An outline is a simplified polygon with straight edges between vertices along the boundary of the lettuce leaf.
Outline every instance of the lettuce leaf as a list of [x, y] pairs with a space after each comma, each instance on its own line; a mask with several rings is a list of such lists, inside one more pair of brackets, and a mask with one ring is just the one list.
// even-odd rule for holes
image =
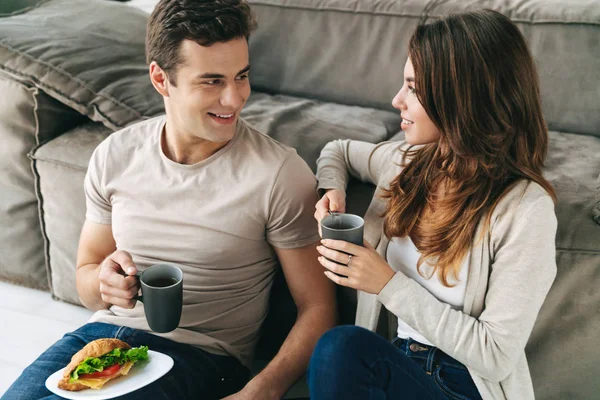
[[126, 349], [115, 348], [110, 352], [105, 354], [100, 357], [89, 357], [79, 364], [71, 374], [70, 382], [72, 383], [78, 379], [80, 374], [88, 374], [102, 371], [107, 367], [117, 364], [121, 365], [127, 362], [133, 362], [134, 364], [138, 361], [148, 359], [148, 346], [141, 346], [136, 348]]

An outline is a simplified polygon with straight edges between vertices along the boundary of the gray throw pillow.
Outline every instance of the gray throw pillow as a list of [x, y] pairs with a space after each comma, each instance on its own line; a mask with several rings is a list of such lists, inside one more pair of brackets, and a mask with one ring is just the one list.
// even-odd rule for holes
[[119, 129], [133, 122], [164, 112], [163, 99], [153, 88], [148, 77], [148, 70], [145, 60], [145, 33], [148, 14], [122, 3], [99, 0], [50, 0], [39, 4], [29, 11], [0, 19], [0, 68], [25, 82], [32, 83], [52, 97], [94, 120], [102, 123], [112, 129]]

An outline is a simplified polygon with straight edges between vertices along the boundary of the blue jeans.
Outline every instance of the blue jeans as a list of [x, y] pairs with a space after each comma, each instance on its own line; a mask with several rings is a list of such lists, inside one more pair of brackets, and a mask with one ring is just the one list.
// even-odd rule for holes
[[482, 399], [466, 367], [435, 347], [421, 344], [411, 339], [396, 339], [391, 343], [375, 333], [356, 326], [340, 326], [327, 332], [318, 342], [309, 364], [308, 379], [311, 400], [334, 399], [350, 400], [355, 399], [365, 400], [386, 399], [430, 399], [441, 400], [456, 399], [467, 400]]
[[215, 355], [189, 345], [179, 343], [139, 330], [102, 323], [91, 323], [85, 325], [72, 333], [68, 333], [47, 350], [42, 355], [23, 371], [22, 375], [15, 381], [2, 398], [2, 400], [11, 400], [62, 399], [49, 391], [44, 385], [48, 376], [67, 365], [73, 355], [89, 342], [101, 338], [119, 338], [134, 347], [146, 345], [152, 350], [167, 354], [173, 358], [174, 366], [168, 373], [156, 381], [119, 399], [161, 400], [165, 399], [219, 399], [242, 389], [248, 381], [250, 373], [235, 357]]

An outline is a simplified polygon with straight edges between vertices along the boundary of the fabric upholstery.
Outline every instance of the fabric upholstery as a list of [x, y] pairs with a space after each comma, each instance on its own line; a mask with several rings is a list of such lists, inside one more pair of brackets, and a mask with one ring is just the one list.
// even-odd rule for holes
[[57, 133], [77, 123], [81, 119], [79, 115], [30, 85], [18, 83], [5, 74], [0, 73], [0, 143], [0, 207], [0, 279], [39, 289], [48, 289], [48, 282], [44, 260], [44, 246], [35, 192], [35, 186], [31, 163], [27, 155], [37, 145], [54, 137]]
[[42, 209], [42, 226], [44, 230], [47, 250], [47, 260], [49, 267], [49, 278], [52, 283], [52, 293], [54, 297], [74, 304], [80, 304], [75, 285], [75, 272], [78, 241], [85, 215], [85, 202], [83, 184], [88, 161], [95, 147], [113, 131], [100, 124], [90, 122], [64, 134], [40, 147], [34, 154], [34, 166], [38, 175], [39, 199]]
[[600, 252], [557, 249], [557, 276], [541, 310], [526, 348], [527, 357], [532, 376], [536, 398], [546, 400], [579, 399], [584, 400], [597, 398], [600, 388], [596, 373], [598, 369], [600, 320], [599, 315], [600, 293], [597, 289], [600, 285]]
[[393, 0], [370, 1], [358, 0], [249, 0], [258, 17], [259, 28], [250, 41], [253, 85], [256, 89], [267, 92], [296, 95], [341, 103], [389, 109], [391, 100], [401, 85], [408, 41], [426, 8], [428, 17], [435, 18], [445, 13], [485, 7], [497, 10], [510, 17], [522, 31], [535, 59], [540, 77], [544, 112], [551, 129], [569, 132], [600, 136], [600, 92], [598, 88], [600, 77], [600, 9], [596, 0], [578, 0], [566, 2], [527, 0], [453, 0], [449, 1]]
[[557, 238], [557, 249], [568, 249], [600, 252], [600, 226], [594, 222], [594, 208], [597, 204], [599, 190], [597, 175], [600, 171], [600, 139], [594, 137], [549, 131], [550, 143], [544, 174], [556, 190], [558, 199], [556, 210], [559, 223]]
[[99, 121], [114, 130], [125, 126], [135, 121], [163, 112], [164, 107], [162, 97], [154, 90], [148, 77], [148, 69], [145, 62], [145, 32], [148, 15], [142, 11], [121, 3], [101, 0], [49, 0], [28, 12], [4, 18], [0, 22], [0, 69], [11, 73], [24, 82], [31, 82], [46, 93], [95, 121]]
[[284, 95], [270, 95], [262, 93], [253, 93], [242, 113], [242, 117], [262, 132], [289, 146], [296, 148], [299, 154], [314, 172], [316, 168], [316, 161], [324, 145], [330, 141], [339, 138], [348, 138], [375, 143], [387, 139], [400, 125], [399, 113], [379, 110], [364, 107], [340, 105]]

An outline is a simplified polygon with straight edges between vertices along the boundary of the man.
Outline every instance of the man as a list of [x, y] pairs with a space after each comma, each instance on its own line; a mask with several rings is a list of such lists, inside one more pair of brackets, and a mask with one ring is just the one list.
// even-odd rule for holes
[[[51, 395], [44, 387], [45, 377], [67, 365], [71, 356], [87, 343], [100, 337], [116, 337], [134, 346], [147, 345], [150, 349], [171, 355], [176, 364], [165, 376], [126, 397], [136, 399], [279, 399], [304, 372], [317, 339], [335, 323], [335, 294], [317, 261], [316, 242], [320, 239], [311, 216], [316, 200], [316, 179], [295, 151], [256, 131], [238, 117], [250, 93], [248, 38], [255, 25], [249, 6], [242, 0], [160, 0], [149, 20], [146, 43], [150, 77], [155, 88], [164, 98], [166, 115], [136, 124], [113, 134], [98, 147], [91, 158], [85, 182], [87, 209], [77, 257], [77, 291], [84, 306], [97, 311], [88, 324], [61, 339], [31, 365], [7, 392], [8, 398], [32, 399]], [[184, 273], [184, 303], [180, 327], [167, 334], [151, 333], [145, 318], [142, 304], [133, 299], [140, 287], [134, 273], [162, 261], [180, 266]], [[250, 381], [249, 371], [260, 328], [267, 312], [269, 292], [279, 261], [299, 312], [296, 323], [274, 360]]]

